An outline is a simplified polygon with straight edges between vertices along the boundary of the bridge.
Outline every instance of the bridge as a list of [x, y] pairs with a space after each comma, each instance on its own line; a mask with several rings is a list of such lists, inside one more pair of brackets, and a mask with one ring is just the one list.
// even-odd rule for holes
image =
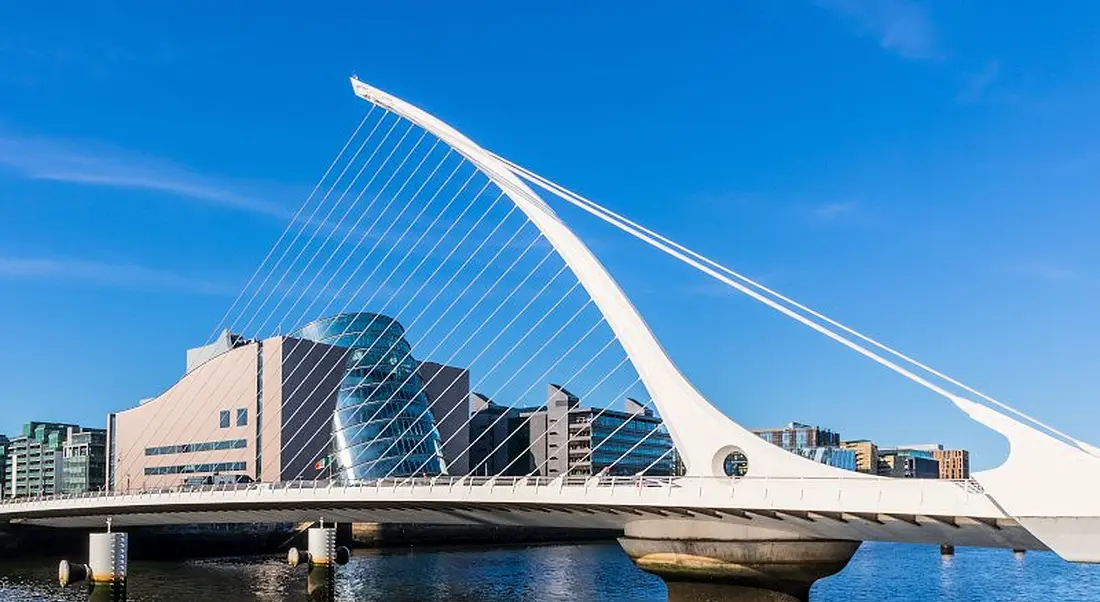
[[[400, 317], [401, 331], [371, 313], [368, 324], [312, 323], [279, 340], [279, 363], [264, 355], [276, 339], [263, 339], [249, 357], [260, 366], [248, 383], [216, 356], [188, 373], [190, 410], [180, 412], [172, 390], [131, 412], [140, 417], [112, 434], [113, 487], [107, 492], [8, 499], [0, 503], [0, 521], [57, 527], [97, 527], [109, 518], [116, 528], [147, 525], [295, 521], [400, 522], [607, 527], [624, 529], [623, 546], [642, 568], [677, 578], [714, 577], [780, 589], [801, 598], [813, 580], [843, 567], [859, 542], [871, 540], [1051, 551], [1072, 562], [1100, 562], [1100, 450], [967, 385], [480, 146], [431, 114], [352, 77], [353, 92], [369, 104], [367, 114], [219, 325], [282, 336], [303, 317], [332, 314], [341, 304]], [[964, 481], [883, 478], [823, 465], [773, 446], [719, 411], [680, 372], [612, 276], [554, 209], [551, 201], [576, 208], [940, 396], [970, 418], [1004, 436], [1011, 446], [1007, 462]], [[610, 383], [643, 393], [664, 422], [595, 474], [546, 473], [587, 437], [602, 411], [574, 430], [568, 412], [546, 416], [541, 434], [490, 475], [488, 459], [509, 446], [515, 432], [493, 430], [502, 420], [536, 420], [519, 409], [531, 391], [552, 378], [596, 392]], [[447, 469], [452, 442], [436, 427], [453, 419], [468, 431], [473, 416], [448, 414], [427, 424], [426, 383], [405, 365], [414, 351], [480, 368], [480, 384], [513, 401], [479, 436], [492, 449], [464, 476]], [[225, 407], [255, 408], [255, 442], [184, 444], [199, 418], [212, 399], [241, 399]], [[666, 428], [681, 471], [653, 474], [667, 454], [631, 474], [614, 474], [614, 468]], [[166, 476], [236, 466], [230, 447], [247, 449], [257, 482], [183, 485]], [[151, 466], [150, 456], [198, 457], [184, 465]], [[326, 386], [340, 389], [334, 407], [312, 402]], [[286, 389], [274, 411], [264, 403], [276, 384]], [[731, 458], [748, 458], [746, 474], [729, 474]], [[351, 395], [384, 368], [391, 371], [369, 383], [370, 397]], [[246, 354], [233, 342], [219, 357]], [[812, 567], [796, 575], [776, 564]], [[282, 380], [267, 382], [275, 365]], [[252, 426], [245, 411], [236, 424]], [[457, 456], [473, 453], [474, 439]], [[148, 448], [150, 440], [175, 444]], [[368, 332], [379, 340], [359, 344]], [[536, 291], [525, 304], [522, 291]]]

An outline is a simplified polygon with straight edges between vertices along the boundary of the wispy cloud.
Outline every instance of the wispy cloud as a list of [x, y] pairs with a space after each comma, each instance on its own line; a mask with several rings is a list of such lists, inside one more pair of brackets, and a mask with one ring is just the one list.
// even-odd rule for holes
[[939, 54], [934, 26], [923, 7], [913, 0], [811, 0], [814, 4], [840, 15], [855, 24], [861, 34], [874, 37], [883, 49], [893, 52], [906, 59], [921, 60], [936, 58]]
[[283, 205], [241, 191], [249, 186], [204, 175], [182, 166], [160, 159], [127, 152], [94, 143], [79, 143], [41, 138], [13, 136], [0, 132], [0, 168], [7, 168], [26, 178], [86, 185], [160, 192], [195, 201], [285, 219], [291, 217]]
[[0, 257], [0, 279], [27, 279], [87, 283], [110, 286], [116, 286], [153, 291], [180, 292], [205, 295], [231, 295], [237, 292], [235, 288], [225, 284], [163, 270], [124, 263], [114, 263], [64, 258], [34, 258]]
[[1000, 63], [997, 61], [993, 61], [986, 66], [983, 70], [970, 78], [958, 95], [958, 101], [966, 103], [973, 103], [981, 101], [985, 97], [988, 90], [998, 79], [1000, 75]]

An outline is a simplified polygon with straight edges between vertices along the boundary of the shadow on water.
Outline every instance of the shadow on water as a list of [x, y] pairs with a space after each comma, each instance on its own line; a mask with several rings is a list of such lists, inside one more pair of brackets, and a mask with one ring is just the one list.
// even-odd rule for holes
[[[337, 568], [329, 590], [327, 577], [316, 576], [312, 596], [306, 570], [290, 568], [281, 556], [129, 564], [128, 602], [304, 602], [308, 601], [359, 602], [665, 602], [669, 594], [660, 579], [637, 570], [615, 544], [583, 545], [517, 547], [498, 549], [447, 549], [357, 552], [348, 565]], [[1100, 567], [1071, 565], [1048, 553], [1030, 553], [1018, 561], [1009, 551], [960, 549], [954, 558], [943, 559], [935, 546], [865, 544], [841, 574], [817, 583], [811, 593], [811, 602], [1049, 602], [1095, 602], [1100, 600]], [[61, 589], [57, 584], [56, 565], [49, 561], [0, 559], [0, 602], [118, 602], [109, 598], [89, 598], [88, 588]], [[677, 602], [736, 602], [744, 599], [703, 588], [697, 600], [676, 595]]]

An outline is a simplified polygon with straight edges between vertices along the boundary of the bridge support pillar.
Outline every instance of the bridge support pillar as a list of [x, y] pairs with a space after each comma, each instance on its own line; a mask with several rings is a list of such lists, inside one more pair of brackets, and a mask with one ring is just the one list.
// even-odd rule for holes
[[91, 588], [91, 599], [100, 600], [122, 601], [126, 599], [126, 580], [128, 561], [128, 534], [110, 531], [105, 533], [93, 533], [89, 535], [88, 564], [80, 564], [62, 560], [59, 565], [58, 574], [60, 585], [65, 586], [84, 581], [90, 582]]
[[712, 521], [670, 519], [637, 521], [627, 524], [620, 544], [638, 567], [661, 577], [668, 584], [670, 602], [708, 602], [712, 600], [735, 599], [747, 602], [803, 602], [808, 600], [810, 587], [816, 580], [835, 574], [844, 568], [861, 543], [857, 541], [811, 539], [789, 532], [761, 527]]
[[308, 531], [308, 551], [301, 551], [292, 547], [288, 553], [288, 562], [292, 568], [304, 563], [308, 566], [307, 589], [310, 600], [324, 601], [333, 600], [335, 593], [334, 589], [335, 565], [344, 565], [350, 560], [350, 551], [345, 547], [336, 545], [337, 529], [333, 527], [312, 527]]

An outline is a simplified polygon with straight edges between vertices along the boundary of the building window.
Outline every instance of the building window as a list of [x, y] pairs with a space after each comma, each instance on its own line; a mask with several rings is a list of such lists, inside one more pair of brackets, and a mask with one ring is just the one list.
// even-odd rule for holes
[[150, 456], [174, 454], [179, 454], [236, 449], [242, 449], [247, 447], [247, 440], [243, 439], [237, 439], [235, 440], [229, 440], [210, 442], [204, 442], [188, 443], [145, 448], [145, 455]]
[[217, 473], [228, 471], [241, 471], [246, 470], [246, 462], [223, 462], [221, 463], [208, 463], [183, 465], [146, 467], [143, 473], [147, 476], [174, 474]]
[[248, 412], [246, 408], [241, 408], [236, 410], [236, 426], [240, 427], [247, 426], [248, 420]]
[[227, 410], [222, 410], [220, 413], [220, 428], [230, 428], [230, 412]]

